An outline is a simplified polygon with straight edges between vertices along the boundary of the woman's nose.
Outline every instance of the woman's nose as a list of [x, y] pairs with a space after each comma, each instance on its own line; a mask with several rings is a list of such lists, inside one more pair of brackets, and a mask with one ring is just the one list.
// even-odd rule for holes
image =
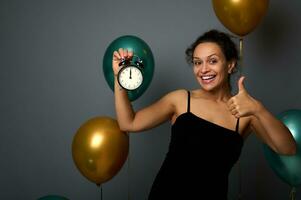
[[202, 63], [204, 64], [202, 65], [200, 70], [201, 70], [202, 73], [205, 73], [209, 71], [209, 68], [207, 64], [206, 63]]

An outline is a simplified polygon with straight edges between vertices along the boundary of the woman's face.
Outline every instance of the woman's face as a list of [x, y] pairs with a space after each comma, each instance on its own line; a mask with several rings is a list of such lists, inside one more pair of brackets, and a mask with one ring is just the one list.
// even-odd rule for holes
[[211, 91], [225, 87], [228, 83], [228, 75], [232, 70], [235, 65], [235, 62], [227, 62], [225, 57], [220, 47], [216, 43], [212, 42], [204, 42], [197, 45], [194, 51], [193, 56], [193, 70], [197, 80], [201, 86], [204, 90]]

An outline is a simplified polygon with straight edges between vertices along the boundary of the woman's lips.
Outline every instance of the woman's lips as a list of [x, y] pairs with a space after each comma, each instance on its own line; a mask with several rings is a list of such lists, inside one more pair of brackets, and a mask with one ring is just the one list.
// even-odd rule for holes
[[213, 80], [214, 82], [214, 80], [216, 76], [217, 75], [204, 75], [200, 77], [202, 78], [201, 79], [204, 84], [208, 84], [212, 82]]

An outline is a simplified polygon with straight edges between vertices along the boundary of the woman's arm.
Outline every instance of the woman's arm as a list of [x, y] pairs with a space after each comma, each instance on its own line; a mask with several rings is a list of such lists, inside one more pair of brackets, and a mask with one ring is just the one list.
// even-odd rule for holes
[[287, 127], [279, 120], [274, 117], [262, 104], [258, 102], [258, 108], [251, 119], [251, 124], [250, 124], [252, 129], [260, 138], [264, 139], [263, 143], [264, 142], [270, 146], [276, 153], [281, 154], [288, 155], [292, 155], [296, 153], [296, 143], [291, 133]]
[[251, 116], [250, 124], [251, 128], [259, 138], [270, 147], [277, 153], [287, 155], [292, 155], [296, 153], [296, 143], [292, 135], [287, 127], [279, 120], [272, 115], [261, 103], [250, 96], [244, 87], [243, 83], [244, 77], [239, 78], [238, 86], [239, 90], [238, 94], [231, 98], [228, 102], [228, 106], [231, 113], [236, 117], [240, 117]]
[[118, 64], [120, 63], [121, 58], [129, 59], [133, 56], [133, 52], [129, 52], [123, 49], [118, 49], [120, 50], [114, 52], [113, 57], [113, 69], [115, 76], [115, 84], [114, 88], [115, 102], [115, 108], [117, 116], [117, 120], [119, 124], [121, 130], [131, 132], [137, 132], [152, 128], [158, 125], [171, 118], [174, 112], [174, 108], [173, 99], [175, 95], [175, 91], [166, 95], [162, 98], [153, 104], [147, 107], [136, 112], [134, 111], [130, 102], [128, 98], [127, 93], [124, 89], [121, 88], [117, 80], [117, 76], [119, 68]]

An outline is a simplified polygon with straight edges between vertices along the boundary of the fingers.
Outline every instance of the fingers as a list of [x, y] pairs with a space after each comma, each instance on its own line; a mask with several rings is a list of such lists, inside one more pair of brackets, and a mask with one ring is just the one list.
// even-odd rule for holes
[[227, 103], [228, 108], [231, 114], [235, 116], [237, 118], [241, 117], [240, 116], [239, 107], [236, 103], [235, 100], [235, 98], [231, 98]]
[[119, 48], [119, 49], [114, 51], [113, 53], [112, 64], [112, 68], [115, 76], [117, 76], [119, 72], [120, 68], [123, 63], [124, 60], [128, 60], [132, 58], [133, 57], [133, 53], [132, 51], [127, 49]]
[[235, 116], [240, 113], [235, 109], [231, 111], [231, 114]]
[[114, 51], [113, 54], [113, 60], [116, 61], [122, 60], [121, 59], [121, 58], [120, 54], [116, 51]]
[[238, 118], [240, 117], [240, 113], [238, 109], [234, 108], [235, 109], [230, 110], [231, 114]]
[[234, 114], [238, 113], [239, 108], [237, 108], [239, 107], [233, 104], [229, 106], [228, 105], [228, 110], [232, 113], [230, 114], [236, 115]]
[[118, 51], [121, 57], [121, 58], [125, 58], [125, 55], [127, 55], [127, 49], [119, 48], [119, 50]]
[[113, 54], [113, 58], [114, 60], [129, 59], [133, 56], [133, 51], [128, 50], [128, 49], [119, 48], [118, 51], [114, 51]]
[[240, 118], [242, 116], [238, 113], [237, 113], [233, 115], [237, 118]]
[[238, 108], [237, 107], [237, 106], [233, 104], [229, 106], [228, 107], [228, 108], [230, 112]]
[[133, 57], [133, 51], [128, 51], [128, 56], [129, 58]]
[[229, 99], [227, 103], [228, 108], [229, 108], [236, 104], [235, 102], [235, 98], [233, 97]]
[[238, 118], [242, 115], [241, 114], [238, 107], [234, 106], [231, 106], [233, 107], [229, 108], [230, 113], [237, 118]]

